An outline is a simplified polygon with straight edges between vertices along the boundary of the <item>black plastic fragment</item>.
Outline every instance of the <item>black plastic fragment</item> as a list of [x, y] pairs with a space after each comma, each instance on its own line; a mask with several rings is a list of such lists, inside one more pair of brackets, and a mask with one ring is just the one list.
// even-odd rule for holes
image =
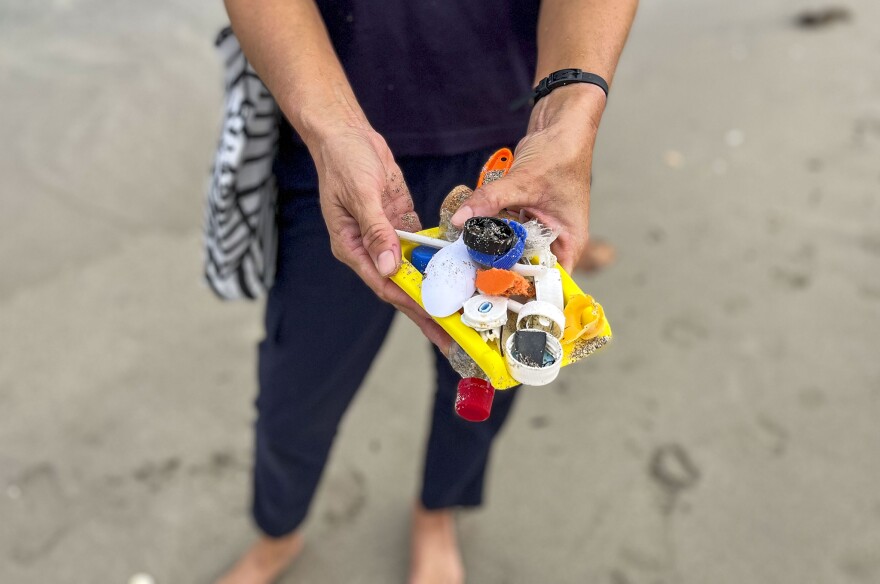
[[489, 217], [473, 217], [465, 222], [463, 230], [463, 239], [466, 246], [474, 251], [494, 256], [501, 256], [511, 249], [517, 241], [516, 233], [508, 224], [499, 218]]
[[545, 350], [547, 341], [545, 332], [536, 330], [520, 330], [515, 333], [514, 337], [513, 348], [514, 356], [521, 362], [528, 366], [537, 367], [543, 366]]

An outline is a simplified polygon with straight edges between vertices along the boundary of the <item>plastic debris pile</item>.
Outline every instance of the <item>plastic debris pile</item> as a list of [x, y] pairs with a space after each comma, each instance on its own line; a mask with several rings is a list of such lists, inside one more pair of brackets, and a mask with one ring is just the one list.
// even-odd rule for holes
[[[562, 273], [551, 250], [558, 233], [537, 221], [505, 212], [499, 217], [471, 217], [460, 230], [451, 224], [451, 217], [473, 192], [468, 187], [460, 186], [451, 191], [441, 206], [439, 229], [418, 234], [398, 232], [401, 238], [420, 245], [411, 249], [409, 261], [422, 275], [419, 291], [422, 304], [428, 313], [441, 323], [457, 314], [461, 324], [478, 333], [479, 339], [462, 342], [469, 350], [454, 342], [448, 356], [452, 367], [462, 376], [455, 405], [457, 414], [470, 421], [483, 421], [489, 417], [494, 390], [489, 376], [473, 358], [475, 341], [480, 340], [503, 358], [508, 386], [518, 383], [531, 386], [546, 386], [557, 377], [561, 367], [586, 357], [610, 340], [610, 331], [601, 305], [579, 290], [568, 278], [567, 295]], [[481, 182], [499, 177], [486, 171], [497, 158], [510, 164], [511, 154], [507, 150], [498, 152], [484, 169]], [[440, 237], [429, 237], [423, 233], [437, 233]]]
[[[561, 274], [548, 247], [556, 236], [532, 219], [528, 228], [509, 219], [474, 217], [465, 222], [462, 234], [455, 241], [439, 240], [415, 248], [412, 252], [412, 263], [424, 276], [421, 289], [423, 306], [432, 317], [443, 318], [460, 312], [461, 322], [478, 333], [486, 343], [493, 344], [504, 357], [509, 373], [517, 382], [532, 386], [549, 385], [557, 376], [563, 363], [564, 345], [596, 339], [603, 330], [604, 314], [602, 307], [587, 295], [574, 295], [565, 304]], [[456, 404], [457, 411], [464, 418], [479, 421], [486, 419], [491, 408], [491, 387], [483, 370], [456, 344], [449, 354], [451, 364], [464, 378]], [[528, 242], [530, 232], [540, 238], [538, 242]], [[536, 263], [531, 263], [524, 253], [527, 249]], [[548, 266], [551, 257], [554, 265]]]

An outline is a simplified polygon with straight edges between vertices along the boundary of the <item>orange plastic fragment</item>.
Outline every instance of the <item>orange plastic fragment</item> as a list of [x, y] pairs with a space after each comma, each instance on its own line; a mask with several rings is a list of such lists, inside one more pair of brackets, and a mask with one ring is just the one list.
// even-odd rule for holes
[[479, 291], [484, 294], [494, 296], [525, 296], [530, 297], [534, 295], [534, 289], [531, 283], [521, 275], [509, 270], [505, 270], [493, 268], [492, 269], [484, 270], [478, 272], [476, 280], [476, 286]]
[[481, 170], [477, 186], [478, 187], [504, 176], [510, 168], [513, 162], [513, 153], [507, 148], [502, 148], [494, 153]]

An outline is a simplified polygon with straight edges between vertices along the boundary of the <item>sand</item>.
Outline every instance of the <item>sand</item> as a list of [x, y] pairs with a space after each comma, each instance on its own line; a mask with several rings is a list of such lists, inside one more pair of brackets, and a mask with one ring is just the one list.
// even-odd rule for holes
[[[850, 19], [807, 28], [795, 26], [802, 0], [727, 2], [644, 0], [611, 93], [596, 152], [592, 202], [592, 232], [618, 246], [618, 264], [579, 283], [603, 305], [615, 332], [614, 343], [562, 373], [553, 386], [525, 391], [493, 456], [486, 509], [460, 518], [470, 581], [479, 584], [681, 583], [866, 584], [880, 581], [880, 364], [876, 342], [880, 313], [880, 5], [874, 0], [849, 0]], [[200, 281], [200, 206], [219, 117], [221, 80], [210, 42], [224, 20], [221, 3], [187, 1], [0, 1], [0, 346], [0, 581], [18, 584], [124, 582], [144, 572], [160, 583], [209, 582], [254, 535], [247, 516], [256, 343], [261, 335], [259, 306], [216, 302]], [[388, 584], [402, 581], [407, 567], [407, 512], [417, 485], [430, 398], [430, 356], [415, 328], [400, 318], [343, 427], [308, 525], [309, 546], [285, 582]]]

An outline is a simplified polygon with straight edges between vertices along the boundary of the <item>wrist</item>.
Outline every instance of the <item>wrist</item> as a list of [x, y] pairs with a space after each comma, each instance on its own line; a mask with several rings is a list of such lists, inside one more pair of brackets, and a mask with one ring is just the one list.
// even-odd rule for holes
[[353, 131], [370, 131], [371, 127], [349, 87], [345, 86], [330, 87], [328, 92], [321, 92], [315, 95], [299, 95], [294, 98], [299, 102], [289, 120], [311, 152], [317, 150], [325, 143], [342, 134]]
[[592, 141], [595, 137], [607, 101], [607, 97], [601, 88], [591, 84], [583, 83], [576, 83], [557, 88], [538, 102], [533, 108], [530, 121], [530, 131], [546, 129], [552, 127], [562, 130], [570, 130], [585, 134]]

